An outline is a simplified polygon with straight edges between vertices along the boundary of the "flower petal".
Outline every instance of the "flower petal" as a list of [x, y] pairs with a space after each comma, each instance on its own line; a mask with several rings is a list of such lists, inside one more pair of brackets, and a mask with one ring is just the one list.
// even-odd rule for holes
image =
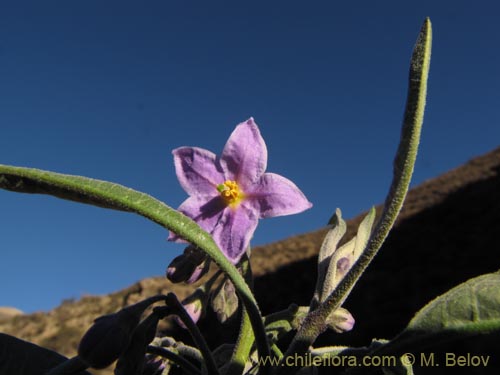
[[312, 203], [310, 203], [300, 189], [294, 183], [282, 176], [272, 173], [265, 173], [260, 179], [251, 192], [247, 193], [247, 200], [244, 205], [250, 205], [256, 210], [260, 212], [260, 218], [264, 218], [294, 214], [301, 212], [312, 207]]
[[267, 148], [258, 128], [252, 117], [245, 122], [239, 124], [230, 136], [222, 152], [220, 163], [228, 179], [237, 181], [241, 186], [243, 190], [259, 180], [267, 166]]
[[181, 147], [172, 151], [174, 158], [174, 163], [177, 177], [184, 190], [190, 195], [200, 195], [213, 196], [218, 194], [217, 189], [217, 185], [224, 182], [224, 175], [217, 161], [216, 155], [207, 150], [195, 147]]
[[249, 245], [250, 240], [257, 226], [258, 220], [258, 213], [252, 209], [241, 205], [235, 209], [227, 208], [224, 212], [218, 224], [213, 233], [214, 240], [229, 260], [235, 265], [244, 253]]
[[[206, 197], [193, 196], [188, 198], [179, 206], [178, 210], [195, 221], [200, 227], [209, 233], [212, 233], [214, 229], [218, 224], [221, 219], [225, 205], [220, 196], [219, 195], [211, 199], [207, 199]], [[178, 242], [185, 242], [174, 233], [170, 232], [168, 240]]]

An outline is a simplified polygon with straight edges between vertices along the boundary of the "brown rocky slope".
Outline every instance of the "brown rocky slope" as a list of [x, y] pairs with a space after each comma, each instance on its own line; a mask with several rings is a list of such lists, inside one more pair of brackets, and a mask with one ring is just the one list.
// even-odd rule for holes
[[[436, 178], [430, 180], [411, 190], [397, 223], [379, 254], [355, 288], [345, 304], [356, 319], [355, 330], [336, 338], [336, 344], [367, 345], [373, 337], [390, 339], [401, 330], [416, 311], [430, 300], [454, 286], [474, 276], [498, 270], [500, 266], [500, 238], [497, 234], [500, 227], [500, 147]], [[119, 292], [104, 296], [88, 296], [76, 301], [66, 301], [50, 312], [0, 317], [0, 332], [8, 333], [58, 351], [66, 355], [73, 355], [80, 337], [96, 317], [116, 310], [140, 299], [162, 292], [173, 291], [181, 297], [186, 296], [190, 289], [183, 286], [169, 284], [163, 277], [143, 280]], [[252, 266], [256, 277], [255, 286], [257, 298], [264, 313], [287, 307], [291, 302], [308, 306], [315, 283], [316, 271], [315, 257], [325, 234], [325, 228], [253, 249]], [[352, 235], [361, 219], [362, 215], [348, 222], [348, 238]]]

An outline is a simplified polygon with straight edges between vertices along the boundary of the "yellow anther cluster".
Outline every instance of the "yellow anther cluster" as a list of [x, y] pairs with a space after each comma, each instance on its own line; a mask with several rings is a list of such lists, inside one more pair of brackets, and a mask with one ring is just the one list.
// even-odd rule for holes
[[234, 181], [228, 180], [222, 184], [218, 186], [218, 190], [225, 201], [229, 205], [233, 205], [238, 203], [243, 197], [243, 195], [239, 188], [238, 184]]

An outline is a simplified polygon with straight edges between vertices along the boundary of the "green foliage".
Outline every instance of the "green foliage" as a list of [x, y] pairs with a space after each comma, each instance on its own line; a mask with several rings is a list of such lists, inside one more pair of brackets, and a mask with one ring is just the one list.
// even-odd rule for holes
[[[213, 242], [208, 234], [189, 218], [158, 200], [144, 193], [110, 182], [79, 176], [68, 175], [36, 169], [10, 166], [0, 164], [0, 188], [16, 192], [27, 193], [49, 194], [60, 198], [116, 210], [133, 212], [145, 217], [177, 233], [183, 237], [196, 243], [202, 242], [207, 243]], [[216, 246], [211, 244], [210, 247]]]
[[471, 279], [464, 283], [454, 288], [432, 301], [416, 314], [407, 327], [406, 331], [411, 332], [425, 331], [430, 333], [445, 330], [462, 331], [466, 333], [482, 333], [500, 329], [500, 272], [488, 274]]
[[480, 276], [469, 280], [452, 289], [430, 302], [419, 311], [409, 323], [406, 329], [394, 339], [369, 351], [369, 355], [385, 355], [389, 354], [400, 355], [404, 353], [414, 353], [430, 348], [435, 349], [448, 342], [462, 339], [473, 336], [500, 332], [500, 272]]

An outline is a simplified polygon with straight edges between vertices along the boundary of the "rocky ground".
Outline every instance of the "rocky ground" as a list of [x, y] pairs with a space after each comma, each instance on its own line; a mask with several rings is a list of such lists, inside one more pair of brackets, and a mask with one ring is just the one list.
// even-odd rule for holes
[[[430, 180], [411, 190], [407, 198], [401, 216], [379, 254], [355, 288], [345, 304], [356, 320], [354, 331], [341, 335], [320, 337], [320, 341], [333, 340], [336, 344], [367, 345], [372, 338], [391, 338], [404, 328], [415, 312], [429, 301], [454, 286], [472, 277], [500, 269], [500, 239], [498, 232], [500, 225], [500, 147], [436, 178]], [[152, 295], [172, 290], [182, 298], [189, 293], [189, 288], [171, 284], [162, 277], [143, 280], [121, 291], [105, 296], [88, 296], [76, 301], [66, 301], [50, 312], [24, 315], [13, 309], [0, 310], [0, 332], [4, 332], [55, 350], [68, 356], [73, 355], [81, 336], [95, 318]], [[291, 302], [308, 306], [315, 283], [316, 271], [316, 255], [326, 231], [322, 229], [315, 232], [307, 233], [254, 249], [252, 255], [252, 266], [256, 277], [255, 288], [258, 301], [264, 314], [287, 307]], [[361, 219], [362, 215], [348, 222], [348, 238], [352, 235]], [[161, 327], [168, 330], [168, 323]]]

